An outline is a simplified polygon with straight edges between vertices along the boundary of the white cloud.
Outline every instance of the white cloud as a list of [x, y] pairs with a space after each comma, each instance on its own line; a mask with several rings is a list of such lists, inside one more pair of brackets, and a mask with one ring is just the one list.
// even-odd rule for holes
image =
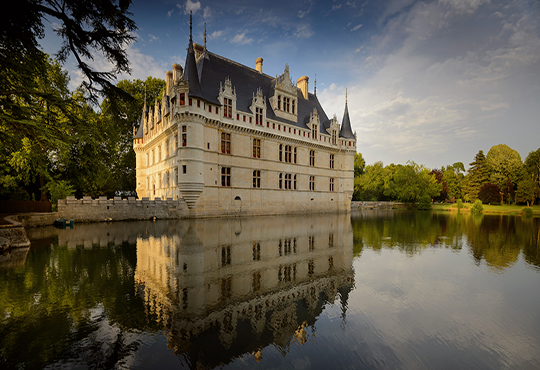
[[361, 28], [362, 26], [362, 24], [359, 24], [350, 30], [352, 31], [350, 32], [355, 31]]
[[189, 14], [191, 10], [194, 14], [195, 13], [201, 8], [201, 4], [200, 1], [192, 2], [194, 1], [188, 0], [187, 0], [185, 4], [186, 5], [183, 5], [177, 4], [177, 7], [181, 9], [184, 9], [184, 13], [187, 14]]
[[331, 9], [331, 11], [337, 10], [341, 8], [342, 5], [340, 4], [334, 4]]
[[167, 17], [171, 17], [174, 13], [174, 9], [173, 9], [168, 12], [167, 13]]
[[220, 31], [216, 31], [212, 32], [209, 36], [209, 39], [215, 39], [221, 37], [224, 33], [224, 31], [222, 30], [218, 30]]
[[159, 40], [159, 38], [151, 34], [147, 35], [149, 36], [149, 41], [151, 42]]
[[307, 38], [311, 37], [314, 33], [311, 28], [309, 24], [300, 24], [302, 25], [298, 25], [295, 34], [295, 36], [299, 38]]
[[248, 44], [254, 41], [252, 40], [254, 39], [246, 37], [246, 31], [243, 32], [243, 33], [235, 35], [231, 41], [232, 43], [241, 45]]
[[211, 10], [209, 6], [208, 6], [204, 8], [203, 14], [203, 18], [206, 19], [210, 18], [212, 14]]
[[300, 18], [300, 19], [305, 17], [309, 12], [309, 10], [305, 11], [298, 11], [298, 18]]

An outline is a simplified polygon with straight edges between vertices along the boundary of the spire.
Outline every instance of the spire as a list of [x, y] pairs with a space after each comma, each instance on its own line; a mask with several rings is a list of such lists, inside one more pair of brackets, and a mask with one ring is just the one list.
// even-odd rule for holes
[[146, 112], [147, 111], [146, 100], [146, 86], [145, 84], [145, 88], [144, 101], [143, 112]]
[[204, 48], [206, 51], [207, 45], [206, 35], [207, 37], [206, 29], [206, 23], [205, 21], [204, 32]]
[[190, 11], [190, 35], [188, 49], [188, 53], [191, 52], [193, 52], [193, 47], [192, 30], [192, 11]]
[[184, 70], [184, 76], [188, 78], [189, 90], [188, 95], [192, 97], [200, 98], [204, 99], [199, 79], [193, 46], [192, 29], [192, 12], [190, 12], [190, 36], [187, 55], [186, 62]]
[[316, 97], [316, 75], [315, 73], [314, 86], [314, 94]]
[[341, 137], [349, 139], [356, 139], [356, 138], [352, 131], [348, 109], [348, 105], [347, 90], [346, 91], [346, 96], [345, 109], [342, 122], [341, 129], [339, 135], [339, 137]]

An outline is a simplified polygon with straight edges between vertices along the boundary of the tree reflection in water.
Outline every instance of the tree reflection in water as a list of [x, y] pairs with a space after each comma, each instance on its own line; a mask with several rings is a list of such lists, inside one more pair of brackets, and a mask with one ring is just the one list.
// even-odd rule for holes
[[466, 248], [470, 253], [478, 266], [484, 261], [492, 271], [501, 271], [513, 265], [521, 253], [528, 264], [540, 267], [539, 239], [540, 218], [526, 218], [504, 215], [477, 215], [454, 213], [420, 212], [373, 210], [353, 213], [352, 222], [355, 256], [360, 256], [364, 247], [374, 250], [380, 250], [384, 248], [397, 249], [411, 256], [428, 248], [448, 248], [458, 250]]

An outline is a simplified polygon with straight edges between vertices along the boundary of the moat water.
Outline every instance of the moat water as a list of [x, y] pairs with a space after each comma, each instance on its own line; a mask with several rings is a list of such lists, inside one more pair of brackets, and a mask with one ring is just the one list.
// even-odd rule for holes
[[78, 368], [106, 369], [117, 368], [262, 369], [540, 369], [540, 219], [506, 216], [372, 210], [346, 215], [293, 216], [94, 224], [77, 224], [74, 229], [41, 228], [28, 230], [32, 245], [29, 250], [0, 256], [0, 369]]

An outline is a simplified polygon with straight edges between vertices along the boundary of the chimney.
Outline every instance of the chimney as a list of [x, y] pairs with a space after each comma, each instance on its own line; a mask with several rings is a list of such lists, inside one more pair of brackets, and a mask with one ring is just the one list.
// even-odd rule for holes
[[173, 82], [172, 83], [173, 73], [174, 72], [168, 71], [166, 73], [166, 93], [169, 97], [171, 94], [171, 90]]
[[263, 59], [264, 58], [260, 57], [255, 60], [256, 65], [256, 70], [260, 73], [262, 74], [263, 64]]
[[304, 98], [304, 99], [308, 99], [308, 84], [309, 78], [306, 76], [301, 76], [297, 81], [297, 86], [301, 91]]
[[174, 63], [172, 67], [173, 67], [173, 82], [177, 81], [181, 77], [183, 73], [183, 69], [182, 66], [176, 63]]

